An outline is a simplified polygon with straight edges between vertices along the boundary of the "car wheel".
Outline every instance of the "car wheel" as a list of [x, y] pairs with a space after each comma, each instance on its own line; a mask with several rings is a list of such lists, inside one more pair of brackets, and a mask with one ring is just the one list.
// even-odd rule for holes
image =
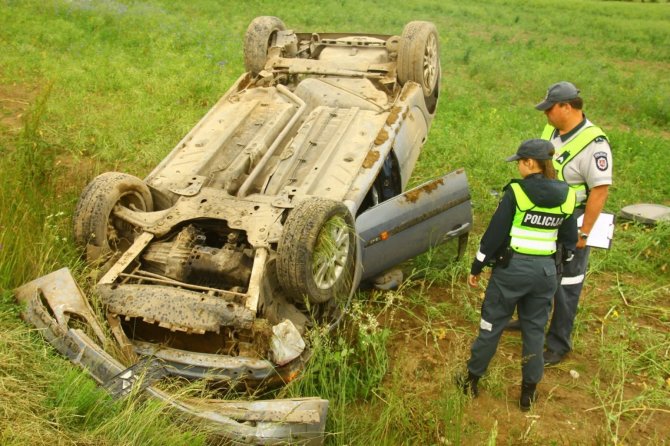
[[421, 85], [425, 98], [433, 96], [439, 85], [440, 68], [439, 53], [439, 40], [437, 31], [433, 23], [421, 21], [411, 21], [404, 27], [398, 51], [397, 73], [399, 82], [404, 85], [407, 81], [416, 82]]
[[246, 70], [256, 75], [264, 69], [267, 59], [267, 54], [268, 50], [272, 45], [277, 32], [285, 29], [285, 25], [279, 18], [272, 16], [261, 16], [254, 19], [249, 25], [245, 34], [244, 49], [244, 61]]
[[148, 187], [144, 182], [137, 178], [128, 174], [113, 172], [107, 172], [96, 177], [87, 185], [81, 195], [74, 214], [74, 239], [76, 244], [85, 250], [87, 261], [91, 263], [102, 260], [110, 254], [127, 250], [132, 243], [136, 235], [136, 228], [124, 221], [115, 217], [113, 213], [115, 206], [123, 206], [135, 211], [149, 212], [153, 210], [153, 200]]
[[319, 198], [311, 198], [299, 203], [289, 214], [285, 223], [278, 247], [277, 272], [279, 280], [288, 295], [297, 302], [302, 302], [305, 295], [310, 303], [322, 303], [335, 299], [345, 299], [350, 291], [355, 265], [355, 251], [356, 247], [353, 217], [347, 208], [341, 203], [331, 200]]

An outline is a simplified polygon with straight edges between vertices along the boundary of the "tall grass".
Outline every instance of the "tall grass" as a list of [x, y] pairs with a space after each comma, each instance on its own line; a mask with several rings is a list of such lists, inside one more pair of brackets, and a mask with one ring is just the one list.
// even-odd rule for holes
[[[500, 189], [517, 172], [502, 161], [522, 140], [539, 135], [545, 117], [533, 109], [551, 82], [567, 79], [581, 87], [588, 117], [605, 129], [614, 149], [614, 183], [606, 209], [613, 212], [628, 204], [647, 201], [670, 205], [667, 171], [670, 107], [670, 9], [664, 4], [564, 0], [470, 2], [418, 0], [412, 2], [339, 0], [279, 2], [168, 1], [0, 0], [0, 387], [0, 444], [204, 444], [205, 434], [188, 432], [158, 405], [134, 400], [114, 403], [20, 322], [10, 289], [64, 265], [85, 274], [71, 239], [71, 217], [79, 192], [97, 173], [116, 169], [143, 177], [176, 144], [242, 71], [244, 30], [256, 15], [276, 15], [298, 31], [365, 31], [398, 34], [409, 20], [433, 20], [440, 33], [443, 76], [439, 110], [412, 182], [416, 184], [459, 167], [467, 168], [476, 223], [465, 259], [453, 263], [453, 250], [438, 248], [403, 266], [407, 279], [400, 290], [389, 294], [365, 292], [358, 296], [339, 333], [327, 336], [314, 332], [315, 356], [300, 379], [278, 393], [287, 396], [322, 396], [331, 400], [327, 444], [562, 444], [563, 434], [537, 427], [547, 419], [542, 412], [523, 429], [503, 416], [494, 423], [454, 389], [450, 378], [461, 369], [478, 322], [482, 290], [470, 290], [463, 284], [481, 232], [498, 202]], [[611, 251], [595, 251], [575, 331], [576, 358], [567, 365], [592, 374], [569, 389], [592, 398], [591, 406], [565, 408], [592, 423], [586, 427], [599, 444], [667, 444], [670, 331], [668, 254], [669, 225], [647, 226], [619, 221]], [[481, 388], [494, 401], [505, 401], [518, 384], [518, 339], [505, 336]], [[546, 406], [562, 404], [554, 396], [564, 383], [560, 369], [547, 375]]]
[[[0, 443], [7, 446], [69, 444], [96, 445], [135, 445], [139, 444], [156, 445], [172, 444], [185, 446], [205, 444], [206, 432], [194, 433], [180, 427], [165, 406], [155, 401], [142, 401], [135, 398], [129, 398], [119, 402], [114, 401], [82, 371], [74, 369], [66, 359], [56, 357], [37, 335], [19, 324], [15, 313], [5, 311], [0, 314], [0, 427]], [[3, 291], [3, 307], [7, 297]]]
[[15, 149], [4, 154], [0, 168], [0, 175], [3, 179], [3, 186], [0, 190], [0, 205], [3, 210], [0, 237], [0, 276], [3, 288], [17, 286], [34, 275], [48, 271], [61, 261], [68, 250], [66, 236], [55, 217], [64, 217], [64, 212], [59, 213], [58, 208], [52, 208], [53, 214], [49, 215], [50, 199], [54, 197], [55, 173], [53, 168], [56, 152], [43, 138], [42, 122], [52, 86], [48, 84], [23, 117], [23, 129], [16, 140]]

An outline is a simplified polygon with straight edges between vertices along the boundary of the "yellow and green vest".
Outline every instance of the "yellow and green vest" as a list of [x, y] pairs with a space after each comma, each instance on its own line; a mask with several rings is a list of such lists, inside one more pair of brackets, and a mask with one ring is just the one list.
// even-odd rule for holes
[[[607, 138], [604, 132], [599, 127], [591, 126], [584, 129], [565, 145], [557, 150], [561, 152], [553, 158], [553, 165], [557, 172], [558, 180], [565, 181], [564, 173], [564, 169], [567, 164], [595, 139], [599, 137]], [[585, 202], [588, 195], [588, 189], [586, 184], [583, 183], [579, 184], [568, 184], [576, 192], [577, 198], [577, 202], [580, 204]], [[547, 123], [540, 138], [550, 141], [555, 128]]]
[[550, 255], [556, 252], [556, 244], [559, 228], [565, 219], [573, 213], [576, 203], [576, 195], [574, 189], [569, 189], [565, 202], [556, 207], [550, 208], [541, 207], [534, 204], [526, 194], [518, 183], [510, 183], [511, 188], [516, 200], [516, 209], [510, 232], [510, 247], [515, 251], [522, 254], [537, 255]]

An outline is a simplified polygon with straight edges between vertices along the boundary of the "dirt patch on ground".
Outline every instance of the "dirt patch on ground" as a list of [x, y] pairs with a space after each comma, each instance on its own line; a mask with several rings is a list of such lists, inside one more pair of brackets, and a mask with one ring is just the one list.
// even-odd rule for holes
[[[19, 136], [24, 128], [24, 120], [30, 112], [31, 107], [40, 94], [41, 90], [39, 86], [16, 84], [0, 84], [0, 141], [7, 150], [14, 150]], [[44, 150], [46, 154], [53, 155], [53, 162], [51, 176], [56, 182], [52, 185], [58, 199], [64, 194], [79, 193], [95, 172], [99, 170], [98, 161], [84, 157], [75, 157], [70, 153], [55, 146], [51, 146]], [[48, 141], [43, 142], [48, 145]]]
[[4, 85], [0, 84], [0, 131], [15, 135], [19, 133], [23, 127], [22, 119], [28, 110], [30, 105], [38, 93], [38, 88], [29, 86], [13, 84], [14, 85]]
[[[587, 287], [584, 292], [599, 296], [590, 303], [597, 320], [582, 333], [581, 348], [571, 353], [563, 363], [545, 370], [545, 376], [538, 388], [540, 399], [531, 412], [523, 414], [518, 407], [521, 375], [520, 366], [521, 340], [519, 332], [505, 332], [489, 370], [495, 369], [496, 376], [483, 378], [479, 397], [466, 403], [462, 424], [464, 434], [461, 445], [484, 445], [497, 430], [496, 445], [535, 444], [578, 445], [613, 444], [613, 434], [617, 435], [622, 444], [660, 444], [670, 438], [670, 411], [650, 409], [643, 406], [630, 408], [629, 413], [614, 420], [607, 418], [623, 409], [603, 402], [606, 396], [597, 394], [599, 377], [604, 375], [597, 348], [588, 348], [599, 341], [598, 318], [603, 318], [612, 306], [612, 301], [621, 298], [614, 293], [615, 288], [599, 277], [597, 293]], [[392, 320], [388, 320], [394, 334], [390, 342], [391, 368], [408, 378], [408, 391], [431, 399], [440, 393], [440, 386], [453, 385], [453, 376], [465, 367], [471, 344], [477, 332], [477, 323], [454, 314], [439, 322], [425, 324], [432, 318], [424, 314], [426, 306], [417, 305], [396, 313]], [[627, 377], [621, 391], [623, 400], [633, 400], [645, 386], [644, 377]], [[425, 291], [432, 303], [439, 304], [454, 298], [466, 298], [450, 296], [447, 289], [433, 287]], [[469, 298], [476, 304], [479, 298], [474, 291]], [[601, 392], [607, 392], [603, 382]]]

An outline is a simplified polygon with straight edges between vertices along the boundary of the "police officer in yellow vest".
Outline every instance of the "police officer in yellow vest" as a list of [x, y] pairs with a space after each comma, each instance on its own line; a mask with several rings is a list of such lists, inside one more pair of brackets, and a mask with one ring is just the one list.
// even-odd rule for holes
[[584, 102], [579, 95], [580, 91], [570, 82], [563, 81], [550, 86], [543, 101], [536, 105], [536, 109], [545, 112], [548, 122], [540, 138], [551, 141], [556, 150], [554, 161], [558, 179], [566, 181], [577, 194], [577, 208], [574, 216], [584, 218], [579, 225], [579, 238], [573, 261], [564, 266], [559, 288], [555, 297], [553, 314], [546, 340], [547, 349], [544, 354], [545, 366], [559, 363], [567, 352], [572, 350], [571, 335], [587, 268], [590, 248], [585, 244], [591, 230], [607, 199], [609, 187], [612, 183], [612, 152], [607, 138], [602, 130], [587, 119], [582, 110]]
[[576, 222], [572, 216], [576, 201], [575, 192], [564, 182], [556, 180], [552, 160], [554, 149], [550, 142], [540, 139], [533, 139], [522, 142], [518, 151], [506, 161], [517, 161], [522, 180], [513, 180], [504, 189], [504, 194], [481, 241], [479, 249], [472, 264], [468, 282], [470, 286], [477, 286], [481, 271], [487, 264], [494, 267], [487, 288], [481, 310], [479, 334], [471, 348], [471, 356], [467, 364], [467, 375], [459, 376], [458, 383], [465, 392], [477, 396], [479, 378], [484, 374], [496, 350], [502, 331], [516, 309], [518, 313], [522, 329], [522, 383], [520, 406], [521, 410], [529, 410], [536, 397], [536, 386], [543, 376], [544, 332], [551, 306], [551, 302], [558, 285], [557, 272], [554, 255], [557, 249], [557, 242], [573, 250], [577, 240]]

